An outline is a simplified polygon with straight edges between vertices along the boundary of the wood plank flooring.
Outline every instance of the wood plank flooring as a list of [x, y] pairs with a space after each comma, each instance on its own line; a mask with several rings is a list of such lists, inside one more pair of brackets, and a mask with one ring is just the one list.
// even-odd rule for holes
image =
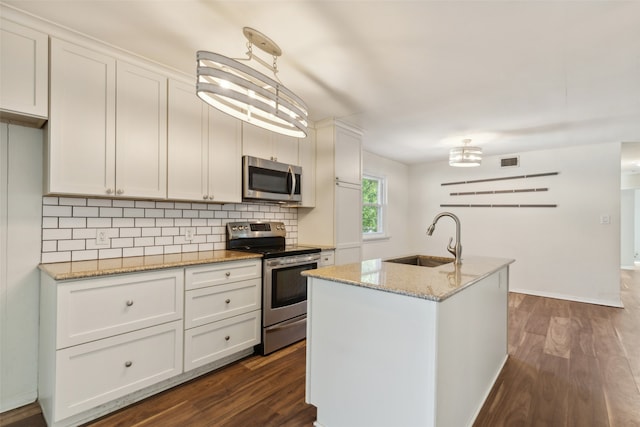
[[[511, 293], [509, 299], [509, 358], [475, 423], [475, 427], [525, 426], [572, 427], [640, 427], [640, 270], [630, 271], [621, 272], [622, 297], [625, 308], [621, 309]], [[267, 427], [311, 427], [316, 415], [315, 408], [304, 403], [305, 345], [304, 341], [266, 357], [251, 356], [222, 369], [152, 397], [91, 423], [86, 427], [138, 426]], [[0, 427], [41, 427], [46, 426], [36, 404], [0, 415]]]

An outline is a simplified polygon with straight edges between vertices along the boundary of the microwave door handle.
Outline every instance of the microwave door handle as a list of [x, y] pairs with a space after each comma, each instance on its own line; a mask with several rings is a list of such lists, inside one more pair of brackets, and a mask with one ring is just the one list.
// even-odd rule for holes
[[292, 186], [291, 184], [290, 199], [292, 199], [293, 198], [296, 186], [296, 179], [295, 174], [290, 164], [288, 167], [288, 172], [291, 176], [291, 180]]

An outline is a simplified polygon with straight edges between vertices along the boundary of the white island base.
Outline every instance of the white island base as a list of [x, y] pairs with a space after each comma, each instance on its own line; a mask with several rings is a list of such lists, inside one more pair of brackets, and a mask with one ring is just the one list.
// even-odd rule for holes
[[359, 286], [309, 274], [308, 308], [306, 402], [317, 406], [317, 427], [454, 427], [471, 426], [507, 358], [507, 312], [508, 268], [506, 264], [486, 276], [474, 279], [472, 284], [440, 301], [385, 291], [367, 285]]

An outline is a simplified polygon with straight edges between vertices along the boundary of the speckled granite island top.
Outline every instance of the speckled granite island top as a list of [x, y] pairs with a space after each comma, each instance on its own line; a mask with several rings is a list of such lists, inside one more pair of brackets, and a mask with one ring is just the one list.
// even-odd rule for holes
[[357, 263], [335, 266], [329, 266], [314, 270], [303, 271], [303, 275], [327, 280], [430, 300], [438, 302], [444, 300], [470, 286], [515, 261], [511, 259], [474, 256], [464, 256], [461, 265], [457, 266], [452, 263], [434, 267], [425, 267], [387, 262], [381, 259], [373, 259]]
[[64, 280], [77, 279], [123, 273], [129, 273], [166, 268], [241, 260], [248, 259], [261, 258], [261, 254], [224, 250], [208, 251], [146, 256], [67, 262], [43, 264], [38, 265], [40, 269], [56, 280]]

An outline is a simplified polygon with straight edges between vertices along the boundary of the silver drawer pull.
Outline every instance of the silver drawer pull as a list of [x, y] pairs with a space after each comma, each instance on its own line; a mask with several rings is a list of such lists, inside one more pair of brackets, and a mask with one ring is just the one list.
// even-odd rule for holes
[[225, 336], [225, 341], [229, 341], [230, 340], [230, 336], [226, 335], [228, 336]]
[[132, 362], [130, 361], [126, 361], [125, 363], [125, 367], [127, 367], [127, 368], [132, 366]]
[[231, 273], [229, 272], [227, 272], [225, 273], [226, 277], [230, 277]]
[[132, 300], [127, 300], [126, 302], [126, 306], [131, 307], [134, 303], [134, 301]]
[[230, 299], [226, 299], [225, 302], [227, 304], [229, 304], [231, 300]]

